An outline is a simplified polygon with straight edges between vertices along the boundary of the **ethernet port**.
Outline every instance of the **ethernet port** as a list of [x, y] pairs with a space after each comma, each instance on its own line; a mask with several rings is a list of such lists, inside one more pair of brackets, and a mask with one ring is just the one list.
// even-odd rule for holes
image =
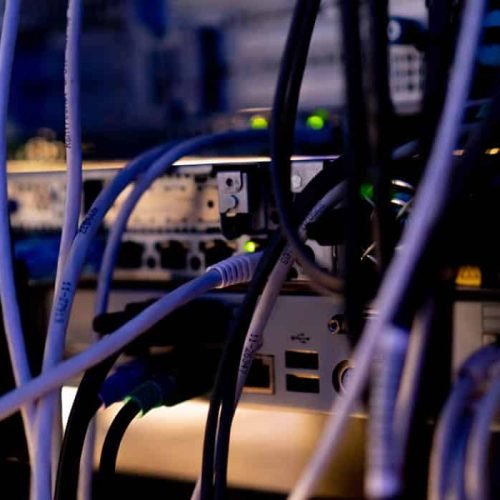
[[271, 355], [267, 355], [257, 354], [253, 360], [250, 369], [244, 388], [244, 392], [248, 394], [274, 394], [274, 357]]
[[208, 242], [202, 244], [205, 257], [205, 266], [208, 267], [214, 264], [232, 256], [235, 251], [235, 247], [225, 241], [220, 239], [218, 239]]
[[124, 269], [136, 269], [142, 266], [143, 255], [145, 250], [144, 245], [136, 242], [130, 241], [125, 241], [121, 244], [117, 259], [117, 267]]
[[160, 256], [160, 264], [162, 268], [167, 269], [182, 270], [187, 267], [188, 248], [180, 241], [173, 240], [157, 243], [155, 247]]

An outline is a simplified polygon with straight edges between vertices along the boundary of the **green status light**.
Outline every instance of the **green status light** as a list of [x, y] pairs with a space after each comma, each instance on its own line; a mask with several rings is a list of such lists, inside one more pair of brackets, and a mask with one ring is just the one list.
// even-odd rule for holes
[[250, 128], [259, 130], [268, 128], [268, 121], [264, 116], [260, 115], [255, 115], [250, 118]]
[[373, 199], [374, 193], [374, 186], [371, 184], [367, 183], [363, 183], [360, 188], [361, 196], [366, 199]]
[[249, 240], [244, 244], [244, 248], [245, 252], [250, 253], [254, 253], [257, 249], [257, 244], [253, 241]]
[[307, 117], [306, 123], [308, 127], [314, 130], [320, 130], [324, 128], [325, 124], [325, 118], [321, 116], [318, 114], [312, 114]]

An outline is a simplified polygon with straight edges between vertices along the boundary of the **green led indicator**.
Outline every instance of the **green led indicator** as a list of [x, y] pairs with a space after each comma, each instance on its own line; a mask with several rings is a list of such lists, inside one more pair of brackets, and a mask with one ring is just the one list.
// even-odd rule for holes
[[264, 116], [260, 115], [255, 115], [250, 118], [250, 127], [253, 129], [264, 129], [268, 128], [268, 121]]
[[257, 244], [253, 241], [249, 240], [244, 244], [244, 248], [245, 252], [250, 253], [254, 253], [257, 249]]
[[363, 183], [360, 188], [361, 196], [366, 199], [373, 199], [374, 193], [374, 188], [372, 184], [367, 183]]
[[308, 116], [306, 123], [307, 123], [307, 126], [314, 130], [320, 130], [324, 128], [325, 124], [325, 119], [321, 116], [317, 114], [313, 114], [313, 115]]

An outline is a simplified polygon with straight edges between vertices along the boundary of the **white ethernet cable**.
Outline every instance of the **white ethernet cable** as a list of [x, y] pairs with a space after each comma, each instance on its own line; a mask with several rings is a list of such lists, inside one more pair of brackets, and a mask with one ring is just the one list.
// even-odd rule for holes
[[[81, 209], [82, 183], [82, 162], [81, 139], [80, 110], [80, 84], [79, 79], [80, 57], [80, 43], [83, 7], [82, 0], [69, 0], [67, 10], [67, 25], [64, 66], [65, 122], [65, 139], [67, 174], [66, 191], [64, 217], [58, 256], [55, 284], [55, 289], [59, 286], [64, 264], [74, 238], [77, 233]], [[43, 475], [49, 476], [51, 472], [54, 478], [57, 472], [57, 466], [62, 430], [61, 418], [55, 418], [51, 428], [41, 429], [35, 438], [36, 442], [36, 467], [34, 471], [34, 485], [37, 492], [39, 483], [45, 484], [46, 480]], [[39, 443], [49, 440], [52, 446], [51, 458], [45, 454], [47, 448]], [[54, 404], [60, 407], [60, 394], [54, 394]], [[44, 356], [43, 369], [49, 367], [45, 360], [50, 357], [45, 350]], [[46, 346], [51, 343], [46, 339]]]
[[77, 233], [81, 209], [82, 175], [81, 127], [80, 120], [80, 84], [79, 80], [81, 27], [83, 10], [82, 0], [69, 0], [67, 14], [67, 25], [64, 72], [65, 112], [65, 139], [67, 174], [67, 184], [63, 225], [59, 250], [55, 287], [58, 287], [65, 260], [69, 252], [74, 238]]
[[409, 280], [415, 265], [424, 250], [428, 237], [444, 208], [445, 194], [452, 183], [453, 168], [452, 155], [455, 146], [472, 77], [485, 4], [485, 0], [468, 0], [463, 11], [454, 64], [450, 74], [450, 80], [443, 113], [432, 149], [428, 164], [416, 195], [411, 218], [405, 228], [401, 241], [401, 248], [394, 256], [385, 274], [374, 304], [378, 314], [369, 319], [351, 361], [355, 367], [348, 389], [342, 398], [337, 398], [330, 409], [330, 414], [316, 448], [309, 462], [288, 498], [290, 500], [303, 500], [312, 496], [316, 485], [325, 471], [338, 444], [348, 419], [356, 404], [366, 383], [371, 367], [372, 360], [380, 339], [391, 320], [400, 297], [411, 284]]
[[62, 386], [67, 381], [123, 348], [159, 321], [176, 309], [214, 288], [222, 288], [241, 283], [248, 282], [251, 278], [261, 256], [260, 251], [259, 253], [234, 256], [213, 266], [209, 272], [180, 286], [159, 299], [131, 320], [111, 334], [107, 335], [82, 352], [54, 366], [20, 387], [0, 397], [0, 420], [8, 417], [28, 402], [41, 398], [46, 394]]
[[[16, 291], [11, 245], [8, 208], [7, 179], [7, 147], [6, 130], [10, 82], [20, 11], [20, 0], [6, 0], [0, 42], [0, 208], [0, 271], [1, 275], [0, 284], [0, 298], [5, 332], [16, 385], [21, 386], [31, 378], [31, 372], [27, 357]], [[34, 457], [34, 450], [33, 431], [35, 419], [34, 405], [30, 403], [21, 410], [30, 456]]]
[[[65, 215], [61, 235], [55, 282], [55, 289], [58, 288], [65, 261], [75, 236], [78, 230], [82, 199], [82, 159], [81, 136], [80, 82], [81, 37], [83, 9], [83, 0], [68, 0], [67, 13], [67, 26], [64, 68], [65, 120], [65, 141], [67, 173], [65, 208]], [[57, 473], [62, 435], [62, 413], [58, 410], [57, 414], [59, 418], [55, 418], [53, 423], [52, 452], [52, 483], [54, 483]], [[92, 470], [84, 469], [81, 484], [86, 486], [89, 482]], [[59, 410], [61, 404], [60, 396], [58, 392], [57, 397], [57, 409]], [[43, 432], [37, 439], [44, 439]], [[86, 496], [90, 500], [90, 495]]]
[[[66, 259], [68, 255], [74, 238], [77, 233], [81, 208], [82, 184], [82, 158], [81, 143], [79, 70], [80, 66], [80, 42], [83, 6], [81, 0], [69, 0], [67, 10], [67, 24], [64, 69], [65, 119], [65, 139], [67, 175], [64, 217], [59, 250], [55, 282], [55, 289], [59, 287]], [[51, 475], [55, 477], [62, 431], [61, 418], [54, 418], [50, 425], [44, 426], [39, 425], [40, 413], [38, 410], [35, 440], [36, 446], [36, 453], [34, 473], [34, 489], [33, 494], [35, 499], [51, 498]], [[52, 357], [50, 350], [52, 343], [49, 331], [46, 339], [42, 369], [45, 370], [56, 363], [59, 359]], [[56, 408], [60, 408], [60, 393], [55, 393], [49, 396], [51, 403]]]

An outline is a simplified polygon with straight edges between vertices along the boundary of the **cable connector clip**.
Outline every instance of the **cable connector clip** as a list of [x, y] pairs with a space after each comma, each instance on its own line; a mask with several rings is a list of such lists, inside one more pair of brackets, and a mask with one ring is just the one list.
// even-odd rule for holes
[[252, 278], [258, 263], [262, 255], [262, 251], [250, 254], [244, 254], [230, 257], [207, 268], [207, 272], [212, 271], [217, 271], [221, 277], [221, 282], [216, 288], [224, 288], [232, 285], [249, 282]]

